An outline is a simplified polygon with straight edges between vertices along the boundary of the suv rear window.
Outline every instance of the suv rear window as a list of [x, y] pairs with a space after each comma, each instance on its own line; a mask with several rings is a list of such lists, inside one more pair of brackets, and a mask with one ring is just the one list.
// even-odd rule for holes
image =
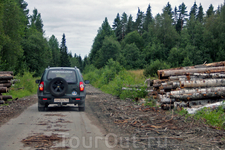
[[63, 78], [68, 82], [77, 82], [77, 80], [75, 71], [71, 70], [50, 70], [48, 73], [47, 77], [48, 81], [49, 79], [53, 79], [57, 77], [59, 77]]

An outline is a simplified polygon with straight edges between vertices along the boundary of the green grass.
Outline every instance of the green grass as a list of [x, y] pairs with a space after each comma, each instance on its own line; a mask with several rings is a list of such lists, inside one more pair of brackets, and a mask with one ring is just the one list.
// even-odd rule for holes
[[225, 129], [225, 117], [224, 106], [222, 106], [224, 105], [220, 106], [216, 109], [212, 110], [211, 108], [204, 108], [201, 110], [200, 110], [195, 114], [188, 114], [188, 112], [184, 109], [183, 109], [180, 111], [176, 111], [176, 113], [182, 116], [185, 116], [186, 120], [189, 116], [190, 117], [196, 120], [201, 120], [206, 124], [218, 129]]
[[225, 117], [224, 108], [223, 106], [219, 106], [217, 109], [213, 110], [209, 108], [205, 108], [197, 112], [194, 116], [194, 118], [200, 120], [198, 119], [202, 119], [208, 124], [219, 129], [225, 129]]
[[7, 93], [2, 94], [5, 95], [10, 95], [14, 98], [13, 99], [17, 98], [21, 98], [24, 97], [29, 96], [36, 93], [37, 92], [37, 88], [38, 86], [35, 82], [35, 80], [38, 78], [33, 78], [32, 76], [33, 74], [28, 72], [24, 72], [24, 75], [21, 75], [15, 76], [15, 79], [19, 79], [21, 81], [16, 83], [15, 82], [14, 86], [10, 87], [9, 92]]

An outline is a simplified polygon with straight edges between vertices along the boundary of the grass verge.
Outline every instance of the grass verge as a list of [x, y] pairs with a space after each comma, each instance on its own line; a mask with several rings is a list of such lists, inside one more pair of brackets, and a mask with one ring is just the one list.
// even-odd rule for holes
[[21, 98], [24, 97], [29, 96], [36, 93], [37, 89], [37, 83], [36, 85], [35, 80], [38, 78], [33, 78], [33, 74], [28, 72], [24, 72], [24, 74], [22, 75], [18, 75], [14, 77], [14, 78], [18, 80], [19, 82], [16, 83], [11, 86], [8, 93], [4, 93], [3, 95], [10, 95], [14, 98], [13, 99], [17, 98]]

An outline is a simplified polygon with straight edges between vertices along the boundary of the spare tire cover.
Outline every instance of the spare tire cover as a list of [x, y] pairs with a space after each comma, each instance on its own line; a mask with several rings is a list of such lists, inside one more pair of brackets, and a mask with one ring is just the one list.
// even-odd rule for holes
[[68, 88], [68, 84], [65, 79], [58, 77], [56, 78], [55, 78], [50, 82], [49, 87], [50, 93], [54, 96], [59, 97], [65, 95], [66, 92]]

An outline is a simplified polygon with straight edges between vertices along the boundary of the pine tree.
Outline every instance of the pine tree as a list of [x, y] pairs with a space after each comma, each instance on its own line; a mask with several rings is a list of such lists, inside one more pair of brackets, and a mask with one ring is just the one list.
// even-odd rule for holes
[[178, 11], [176, 5], [173, 12], [173, 25], [176, 25], [178, 20]]
[[59, 66], [64, 67], [70, 67], [71, 65], [69, 59], [67, 50], [66, 41], [65, 34], [63, 34], [62, 41], [60, 47], [60, 55], [61, 53], [60, 57], [61, 65]]
[[179, 14], [179, 18], [176, 26], [176, 30], [179, 32], [181, 32], [183, 28], [184, 23], [185, 25], [186, 17], [188, 16], [187, 13], [186, 9], [188, 8], [186, 6], [183, 2], [179, 7], [179, 11], [178, 9]]

